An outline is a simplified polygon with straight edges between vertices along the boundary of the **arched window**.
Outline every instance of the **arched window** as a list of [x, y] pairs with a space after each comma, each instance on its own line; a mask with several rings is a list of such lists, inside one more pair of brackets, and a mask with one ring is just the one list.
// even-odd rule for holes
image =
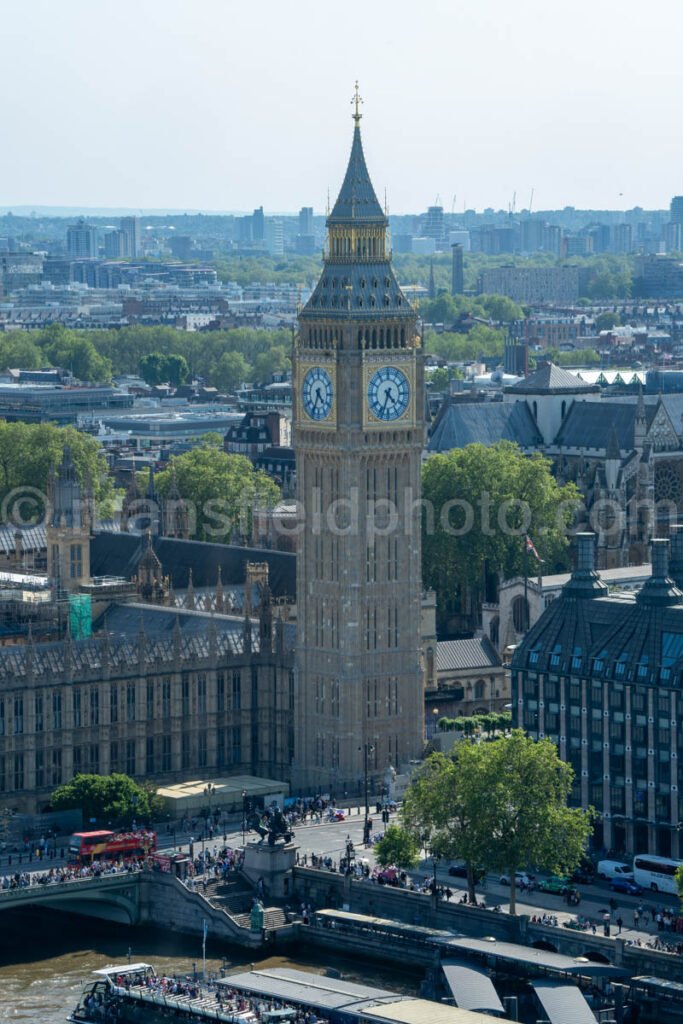
[[476, 681], [474, 689], [474, 700], [483, 700], [485, 697], [485, 682], [482, 678]]
[[513, 624], [514, 628], [517, 633], [522, 633], [527, 631], [529, 627], [529, 613], [528, 602], [523, 596], [516, 596], [512, 603]]

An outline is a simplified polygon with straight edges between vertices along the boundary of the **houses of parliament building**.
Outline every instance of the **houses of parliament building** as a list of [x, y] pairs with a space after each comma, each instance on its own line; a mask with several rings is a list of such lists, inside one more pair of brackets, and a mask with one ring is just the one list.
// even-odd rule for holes
[[300, 317], [293, 353], [293, 443], [296, 451], [298, 496], [303, 522], [297, 555], [194, 542], [178, 537], [93, 533], [81, 501], [81, 487], [68, 451], [54, 477], [47, 530], [48, 586], [57, 605], [73, 594], [90, 595], [93, 627], [81, 635], [67, 624], [56, 637], [45, 640], [29, 631], [24, 643], [0, 647], [0, 784], [7, 806], [32, 813], [47, 806], [52, 790], [78, 772], [123, 772], [158, 784], [243, 773], [290, 780], [294, 792], [357, 792], [365, 771], [376, 778], [422, 754], [424, 725], [424, 678], [419, 497], [424, 431], [423, 363], [416, 317], [393, 275], [386, 214], [376, 197], [365, 162], [360, 131], [360, 98], [356, 91], [351, 156], [341, 189], [328, 220], [322, 275]]

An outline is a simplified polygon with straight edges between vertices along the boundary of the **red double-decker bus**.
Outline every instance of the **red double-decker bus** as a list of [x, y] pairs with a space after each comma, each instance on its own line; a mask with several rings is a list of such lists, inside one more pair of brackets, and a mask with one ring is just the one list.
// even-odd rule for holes
[[157, 844], [156, 832], [144, 830], [127, 832], [99, 831], [73, 833], [69, 843], [70, 861], [80, 864], [88, 864], [94, 861], [104, 859], [118, 860], [133, 857], [146, 856], [156, 850]]

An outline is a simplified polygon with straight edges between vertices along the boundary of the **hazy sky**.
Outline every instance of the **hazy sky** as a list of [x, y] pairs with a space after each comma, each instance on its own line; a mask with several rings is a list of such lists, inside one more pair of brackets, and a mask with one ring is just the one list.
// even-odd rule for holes
[[364, 101], [364, 143], [371, 174], [380, 196], [386, 186], [390, 212], [419, 212], [439, 198], [444, 207], [507, 207], [516, 191], [518, 209], [527, 206], [534, 188], [534, 210], [570, 205], [596, 208], [665, 207], [683, 188], [683, 2], [669, 0], [357, 0], [0, 0], [0, 53], [3, 101], [0, 122], [0, 206], [25, 204], [223, 210], [294, 211], [306, 204], [323, 213], [328, 186], [334, 200], [345, 168], [352, 131], [350, 99], [358, 77]]

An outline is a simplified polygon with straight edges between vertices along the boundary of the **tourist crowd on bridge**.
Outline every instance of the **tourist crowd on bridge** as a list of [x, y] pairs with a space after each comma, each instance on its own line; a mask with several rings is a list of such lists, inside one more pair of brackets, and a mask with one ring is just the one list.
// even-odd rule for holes
[[127, 873], [143, 870], [146, 865], [143, 858], [129, 858], [124, 861], [100, 860], [88, 865], [67, 865], [59, 867], [53, 867], [46, 871], [40, 872], [18, 872], [0, 877], [0, 891], [22, 889], [41, 885], [56, 884], [80, 880], [98, 878], [104, 875]]

